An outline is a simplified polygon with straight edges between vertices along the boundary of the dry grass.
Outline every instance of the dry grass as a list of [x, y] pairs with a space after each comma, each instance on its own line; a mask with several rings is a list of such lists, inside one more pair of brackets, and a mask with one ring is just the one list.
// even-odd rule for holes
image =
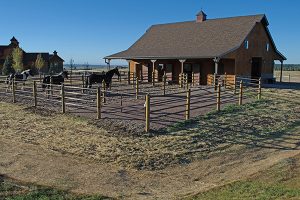
[[[276, 91], [264, 93], [270, 97], [263, 100], [248, 104], [242, 107], [229, 106], [219, 113], [211, 113], [206, 116], [187, 122], [178, 124], [159, 134], [153, 136], [145, 135], [136, 137], [114, 136], [94, 125], [85, 119], [67, 115], [52, 114], [48, 112], [5, 103], [0, 103], [0, 118], [1, 122], [0, 127], [0, 137], [41, 146], [45, 149], [81, 156], [99, 161], [105, 163], [111, 163], [125, 168], [148, 169], [161, 169], [173, 164], [186, 164], [196, 160], [204, 158], [212, 154], [219, 153], [232, 149], [256, 146], [263, 146], [275, 145], [269, 141], [282, 137], [286, 130], [293, 126], [299, 125], [300, 112], [300, 103], [292, 100], [295, 96], [299, 96], [299, 91], [284, 90]], [[282, 93], [282, 97], [278, 98], [277, 92]]]
[[[300, 71], [283, 71], [283, 82], [295, 82], [299, 83], [300, 81]], [[275, 71], [274, 74], [275, 76], [277, 81], [281, 80], [280, 79], [280, 71]]]

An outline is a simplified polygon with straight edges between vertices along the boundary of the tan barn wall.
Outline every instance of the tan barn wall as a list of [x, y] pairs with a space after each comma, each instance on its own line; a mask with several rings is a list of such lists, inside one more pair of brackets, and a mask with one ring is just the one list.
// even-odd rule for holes
[[[251, 62], [253, 57], [262, 57], [262, 67], [261, 72], [263, 78], [273, 78], [274, 60], [279, 59], [278, 55], [275, 51], [275, 49], [269, 37], [263, 24], [261, 23], [257, 23], [246, 39], [249, 41], [249, 48], [247, 49], [245, 48], [244, 43], [235, 52], [230, 54], [229, 57], [236, 57], [236, 63], [235, 73], [240, 76], [251, 76], [251, 72], [252, 64]], [[270, 47], [269, 51], [266, 50], [267, 43], [269, 43]]]

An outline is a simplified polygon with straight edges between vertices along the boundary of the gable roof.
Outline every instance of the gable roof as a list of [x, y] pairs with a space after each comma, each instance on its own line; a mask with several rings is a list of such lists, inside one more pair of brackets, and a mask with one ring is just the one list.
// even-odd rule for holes
[[[268, 26], [268, 22], [266, 16], [262, 14], [258, 15], [236, 17], [216, 19], [209, 19], [203, 22], [199, 23], [192, 21], [167, 24], [155, 25], [151, 27], [147, 31], [142, 37], [127, 50], [105, 57], [107, 59], [174, 59], [211, 58], [224, 56], [240, 47], [257, 22], [261, 22], [266, 26]], [[275, 44], [273, 44], [276, 50], [277, 51]]]
[[52, 60], [56, 58], [57, 59], [63, 62], [65, 62], [60, 56], [52, 54], [50, 54], [49, 60]]

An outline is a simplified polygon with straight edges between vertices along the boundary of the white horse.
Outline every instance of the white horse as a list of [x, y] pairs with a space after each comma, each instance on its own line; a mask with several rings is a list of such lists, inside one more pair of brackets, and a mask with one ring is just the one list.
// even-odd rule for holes
[[11, 87], [14, 80], [17, 81], [16, 85], [19, 82], [23, 82], [23, 84], [22, 91], [25, 84], [25, 83], [29, 76], [34, 76], [31, 69], [27, 69], [29, 70], [26, 70], [21, 73], [14, 73], [9, 75], [6, 80], [6, 84], [8, 85], [6, 91], [8, 92]]

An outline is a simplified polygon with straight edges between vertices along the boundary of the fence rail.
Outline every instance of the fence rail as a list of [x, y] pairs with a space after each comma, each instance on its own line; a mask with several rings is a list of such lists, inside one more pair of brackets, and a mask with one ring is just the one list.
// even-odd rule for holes
[[[172, 85], [168, 85], [168, 76], [163, 74], [163, 81], [154, 85], [142, 82], [134, 73], [129, 86], [127, 81], [120, 81], [120, 79], [114, 79], [116, 84], [111, 86], [112, 90], [102, 85], [98, 85], [92, 88], [85, 88], [84, 82], [85, 78], [82, 76], [74, 77], [72, 83], [67, 81], [63, 85], [43, 84], [39, 78], [26, 81], [25, 86], [23, 81], [13, 81], [11, 86], [7, 86], [4, 79], [0, 79], [0, 93], [10, 97], [13, 103], [20, 101], [23, 99], [29, 99], [32, 106], [47, 105], [49, 106], [54, 105], [63, 113], [70, 112], [77, 108], [78, 112], [83, 112], [87, 111], [95, 113], [97, 119], [101, 119], [103, 113], [111, 112], [113, 114], [118, 112], [125, 113], [129, 111], [143, 112], [145, 124], [145, 131], [151, 131], [151, 121], [157, 121], [161, 118], [168, 118], [171, 114], [177, 120], [189, 120], [193, 115], [193, 113], [198, 113], [202, 109], [215, 109], [220, 112], [222, 105], [230, 102], [242, 105], [248, 93], [254, 94], [255, 98], [261, 99], [261, 79], [248, 79], [229, 75], [223, 76], [223, 79], [219, 78], [217, 86], [213, 85], [209, 86], [200, 86], [195, 83], [195, 78], [189, 79], [186, 74], [180, 74], [182, 88], [178, 90], [178, 86], [174, 86], [174, 92], [169, 91]], [[124, 102], [130, 102], [135, 99], [143, 103], [143, 108], [133, 106], [134, 102], [129, 109]], [[77, 81], [83, 84], [76, 84]], [[43, 85], [47, 87], [42, 88]]]

